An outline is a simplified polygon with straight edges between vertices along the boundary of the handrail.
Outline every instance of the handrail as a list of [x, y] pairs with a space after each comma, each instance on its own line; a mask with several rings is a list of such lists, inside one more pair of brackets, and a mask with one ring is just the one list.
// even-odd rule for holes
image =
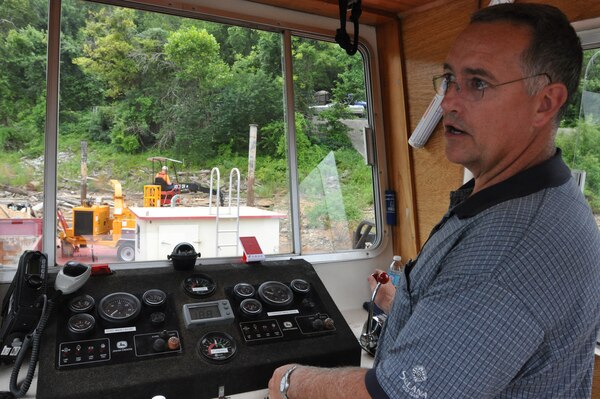
[[[216, 232], [215, 237], [215, 255], [219, 257], [219, 252], [222, 247], [235, 246], [237, 256], [239, 249], [240, 210], [240, 173], [238, 168], [234, 168], [230, 171], [229, 182], [228, 207], [227, 214], [236, 216], [235, 217], [236, 228], [232, 230], [221, 230], [219, 226], [221, 213], [220, 208], [221, 204], [220, 199], [220, 170], [216, 167], [211, 170], [210, 182], [209, 207], [209, 215], [216, 214], [215, 223]], [[235, 233], [235, 244], [219, 244], [219, 237], [221, 233]], [[212, 199], [214, 175], [217, 175], [217, 194], [216, 209], [215, 213], [212, 212]], [[237, 181], [236, 192], [236, 213], [232, 213], [232, 205], [233, 185], [234, 173]]]

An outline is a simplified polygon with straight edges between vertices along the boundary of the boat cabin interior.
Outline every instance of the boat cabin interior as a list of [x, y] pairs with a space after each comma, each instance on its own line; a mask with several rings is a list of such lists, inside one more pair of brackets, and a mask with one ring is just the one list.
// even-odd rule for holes
[[[359, 339], [367, 330], [374, 335], [383, 322], [373, 322], [372, 291], [367, 279], [377, 269], [395, 273], [393, 258], [401, 265], [415, 258], [448, 208], [451, 192], [473, 177], [468, 170], [447, 160], [441, 113], [431, 78], [444, 73], [444, 63], [452, 44], [476, 10], [513, 1], [489, 0], [9, 0], [0, 2], [0, 70], [0, 164], [6, 178], [0, 181], [0, 292], [4, 298], [1, 326], [0, 391], [17, 390], [19, 397], [44, 399], [89, 398], [266, 398], [268, 381], [275, 368], [286, 363], [370, 367], [374, 359]], [[589, 99], [599, 92], [600, 2], [592, 0], [527, 0], [560, 7], [575, 28], [584, 49], [582, 83], [575, 102], [563, 119], [556, 139], [600, 226], [600, 147], [600, 127], [592, 116], [600, 103]], [[600, 336], [597, 343], [592, 398], [600, 398]], [[18, 356], [29, 331], [44, 330], [33, 340], [35, 357]], [[167, 200], [154, 174], [163, 166], [172, 183]], [[22, 367], [19, 382], [14, 385], [10, 375], [16, 363]], [[55, 296], [42, 308], [39, 301], [41, 290]]]

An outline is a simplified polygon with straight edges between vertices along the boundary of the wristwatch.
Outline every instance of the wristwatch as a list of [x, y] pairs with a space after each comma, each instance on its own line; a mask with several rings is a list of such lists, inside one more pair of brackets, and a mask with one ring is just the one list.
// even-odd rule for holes
[[288, 369], [284, 374], [280, 382], [280, 392], [282, 396], [283, 399], [288, 399], [287, 393], [290, 385], [290, 376], [293, 371], [297, 368], [297, 365]]

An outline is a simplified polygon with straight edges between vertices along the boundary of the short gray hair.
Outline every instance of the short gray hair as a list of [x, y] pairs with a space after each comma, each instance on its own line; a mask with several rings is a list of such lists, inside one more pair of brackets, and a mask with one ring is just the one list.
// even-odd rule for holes
[[[552, 82], [564, 83], [568, 92], [568, 99], [557, 114], [557, 123], [561, 119], [577, 91], [580, 79], [583, 57], [583, 51], [579, 38], [564, 13], [557, 8], [549, 5], [528, 3], [520, 3], [516, 4], [501, 4], [481, 9], [473, 14], [471, 18], [471, 23], [509, 22], [516, 25], [529, 27], [532, 33], [531, 45], [522, 53], [522, 68], [525, 76], [530, 76], [547, 73]], [[539, 79], [530, 79], [528, 90], [532, 95], [548, 83]]]

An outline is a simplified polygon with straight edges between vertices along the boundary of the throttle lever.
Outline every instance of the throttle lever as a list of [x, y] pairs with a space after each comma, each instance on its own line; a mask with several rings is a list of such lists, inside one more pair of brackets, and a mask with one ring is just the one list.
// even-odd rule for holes
[[378, 289], [379, 285], [384, 284], [386, 284], [390, 279], [389, 275], [385, 272], [379, 272], [377, 271], [372, 274], [372, 277], [377, 281], [378, 285], [375, 289], [376, 290]]
[[374, 355], [374, 352], [377, 345], [378, 337], [374, 335], [372, 323], [374, 310], [374, 302], [377, 294], [382, 284], [387, 284], [390, 280], [389, 275], [385, 272], [379, 272], [377, 271], [372, 274], [372, 276], [377, 282], [372, 294], [371, 299], [369, 306], [369, 313], [367, 321], [365, 324], [364, 332], [361, 334], [360, 341], [361, 347], [365, 350], [372, 355]]

